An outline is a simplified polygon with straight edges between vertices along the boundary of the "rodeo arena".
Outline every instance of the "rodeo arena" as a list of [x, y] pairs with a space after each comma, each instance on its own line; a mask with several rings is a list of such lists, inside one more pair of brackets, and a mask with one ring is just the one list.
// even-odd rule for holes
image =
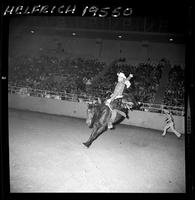
[[12, 193], [57, 193], [75, 192], [140, 193], [185, 193], [186, 189], [185, 160], [185, 107], [184, 96], [185, 46], [182, 27], [173, 27], [165, 17], [154, 18], [150, 17], [113, 18], [109, 17], [105, 18], [56, 16], [26, 16], [24, 17], [14, 17], [10, 20], [9, 31], [9, 66], [8, 70], [9, 138], [10, 188]]

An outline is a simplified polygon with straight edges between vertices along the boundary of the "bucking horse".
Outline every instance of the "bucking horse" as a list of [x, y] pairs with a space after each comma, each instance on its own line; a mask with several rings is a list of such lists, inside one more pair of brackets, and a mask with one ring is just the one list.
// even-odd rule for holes
[[[89, 138], [86, 142], [83, 142], [83, 146], [84, 144], [88, 149], [92, 143], [104, 132], [108, 129], [108, 125], [112, 112], [110, 106], [108, 106], [105, 102], [107, 101], [103, 101], [99, 98], [98, 97], [98, 101], [92, 102], [88, 102], [87, 109], [87, 114], [86, 123], [88, 126], [88, 127], [92, 129], [92, 132]], [[136, 102], [134, 98], [131, 98], [134, 100], [130, 103], [126, 100], [123, 98], [120, 103], [117, 110], [118, 111], [117, 113], [113, 124], [114, 126], [122, 122], [125, 118], [129, 118], [128, 114], [130, 109], [132, 111], [136, 109], [139, 109], [142, 105], [140, 102]], [[124, 116], [124, 112], [125, 114], [127, 116]]]

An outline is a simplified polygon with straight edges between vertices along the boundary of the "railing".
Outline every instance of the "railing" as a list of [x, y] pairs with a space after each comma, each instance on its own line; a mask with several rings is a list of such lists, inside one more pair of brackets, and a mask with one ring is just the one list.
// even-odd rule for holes
[[174, 115], [184, 116], [185, 112], [184, 107], [172, 106], [165, 105], [159, 104], [143, 103], [143, 106], [141, 108], [142, 111], [147, 111], [151, 112], [162, 113], [164, 109], [171, 111]]
[[[43, 90], [39, 89], [31, 88], [27, 86], [26, 87], [22, 86], [14, 86], [9, 84], [8, 87], [8, 93], [11, 94], [17, 94], [24, 97], [27, 96], [33, 96], [43, 98], [49, 98], [59, 100], [64, 100], [78, 102], [87, 102], [93, 100], [97, 100], [99, 96], [100, 96], [104, 93], [97, 92], [96, 95], [89, 95], [85, 93], [77, 93], [79, 94], [73, 93], [75, 94], [64, 92], [66, 91], [56, 92], [58, 91]], [[143, 104], [140, 109], [141, 110], [147, 112], [163, 113], [163, 109], [167, 109], [171, 111], [173, 114], [174, 115], [184, 116], [184, 107], [169, 106], [160, 104], [145, 103], [141, 103]]]
[[[84, 93], [76, 94], [69, 93], [62, 91], [56, 91], [44, 90], [32, 88], [29, 87], [8, 85], [8, 93], [11, 94], [17, 94], [24, 97], [27, 96], [32, 96], [44, 98], [49, 98], [59, 100], [65, 100], [69, 101], [84, 102], [89, 101], [90, 96], [88, 96]], [[98, 98], [93, 98], [94, 100]]]

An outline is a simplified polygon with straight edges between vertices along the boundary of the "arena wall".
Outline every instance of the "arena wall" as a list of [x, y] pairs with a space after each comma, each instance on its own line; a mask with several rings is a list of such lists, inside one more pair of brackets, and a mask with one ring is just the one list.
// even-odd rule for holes
[[[84, 103], [73, 102], [67, 101], [63, 101], [52, 99], [35, 97], [27, 96], [22, 96], [11, 94], [9, 94], [8, 99], [8, 104], [9, 108], [19, 109], [39, 112], [51, 114], [61, 115], [79, 118], [85, 119], [86, 117], [86, 111], [87, 105]], [[129, 115], [130, 119], [128, 119], [124, 120], [123, 124], [130, 125], [158, 130], [163, 130], [164, 124], [165, 126], [164, 119], [164, 115], [159, 113], [155, 113], [139, 111], [133, 111], [129, 113]], [[183, 133], [185, 132], [184, 123], [184, 117], [180, 116], [174, 116], [174, 117], [176, 128], [179, 132]]]

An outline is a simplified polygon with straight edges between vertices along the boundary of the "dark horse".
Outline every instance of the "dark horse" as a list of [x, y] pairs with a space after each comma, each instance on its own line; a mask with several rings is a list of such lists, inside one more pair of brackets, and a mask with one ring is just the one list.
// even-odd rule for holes
[[[82, 143], [87, 147], [91, 147], [90, 146], [93, 142], [95, 140], [104, 132], [108, 129], [108, 123], [110, 119], [111, 115], [111, 111], [109, 107], [99, 99], [99, 101], [95, 103], [88, 104], [87, 111], [87, 117], [86, 122], [88, 126], [88, 127], [92, 129], [92, 132], [89, 138], [86, 142]], [[127, 118], [128, 118], [128, 111], [129, 109], [134, 110], [132, 109], [137, 109], [142, 105], [134, 101], [133, 107], [131, 106], [126, 102], [120, 104], [120, 110], [118, 111], [121, 111], [125, 113]], [[115, 125], [121, 123], [125, 118], [125, 117], [117, 112], [114, 123], [112, 124]]]

